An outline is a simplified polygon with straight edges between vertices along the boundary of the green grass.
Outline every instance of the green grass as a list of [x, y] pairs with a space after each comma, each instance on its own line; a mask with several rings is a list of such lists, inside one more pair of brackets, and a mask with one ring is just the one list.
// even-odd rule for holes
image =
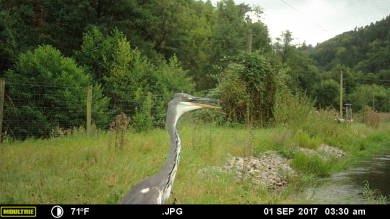
[[304, 153], [300, 152], [299, 152], [294, 155], [294, 156], [292, 160], [292, 167], [297, 170], [305, 174], [313, 174], [314, 176], [323, 177], [329, 176], [332, 170], [334, 161], [331, 161], [325, 160], [318, 155], [308, 155]]
[[295, 135], [291, 140], [292, 142], [296, 144], [300, 147], [315, 149], [322, 143], [321, 139], [315, 136], [311, 137], [305, 132], [301, 130], [298, 130], [295, 134]]
[[[286, 128], [256, 129], [249, 131], [244, 128], [228, 128], [185, 123], [179, 128], [183, 145], [179, 169], [176, 177], [172, 196], [168, 202], [185, 203], [284, 203], [292, 195], [300, 191], [319, 177], [326, 176], [333, 172], [352, 165], [354, 160], [369, 156], [383, 149], [387, 144], [389, 148], [390, 137], [385, 133], [389, 130], [387, 126], [377, 130], [356, 124], [343, 135], [324, 138], [306, 136], [302, 139]], [[87, 137], [80, 133], [71, 136], [46, 140], [32, 139], [21, 142], [11, 142], [0, 145], [0, 203], [5, 204], [38, 203], [117, 203], [134, 184], [158, 171], [165, 160], [169, 145], [169, 137], [165, 130], [155, 129], [145, 133], [136, 133], [129, 131], [126, 135], [126, 142], [121, 149], [113, 147], [113, 136], [109, 133], [100, 133], [93, 137]], [[292, 158], [292, 166], [302, 174], [298, 177], [289, 179], [290, 183], [286, 188], [275, 191], [246, 182], [238, 182], [229, 174], [201, 175], [198, 170], [205, 167], [223, 165], [228, 155], [241, 156], [258, 155], [267, 150], [274, 150], [288, 158]], [[296, 151], [296, 141], [302, 140], [307, 147], [315, 148], [317, 143], [334, 143], [352, 156], [330, 163], [315, 157], [309, 157]]]

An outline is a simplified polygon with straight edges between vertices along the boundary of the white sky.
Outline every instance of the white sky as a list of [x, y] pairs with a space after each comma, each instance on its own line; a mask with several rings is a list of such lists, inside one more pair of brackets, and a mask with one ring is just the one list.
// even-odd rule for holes
[[[263, 9], [262, 20], [268, 27], [270, 35], [273, 40], [281, 34], [281, 32], [287, 29], [291, 31], [296, 43], [302, 43], [303, 41], [314, 46], [318, 43], [326, 40], [344, 32], [352, 30], [356, 27], [364, 26], [384, 18], [390, 14], [390, 0], [235, 0], [236, 4], [245, 3], [251, 6], [259, 6]], [[218, 0], [213, 0], [214, 4]]]

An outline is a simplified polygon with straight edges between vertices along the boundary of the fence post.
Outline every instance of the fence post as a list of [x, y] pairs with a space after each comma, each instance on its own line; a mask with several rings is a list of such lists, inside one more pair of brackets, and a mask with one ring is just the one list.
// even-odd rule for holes
[[4, 103], [5, 89], [5, 80], [4, 78], [0, 78], [0, 143], [4, 142], [3, 141], [2, 126], [3, 128], [3, 120], [4, 110], [3, 112], [4, 107]]
[[91, 85], [89, 86], [88, 87], [87, 95], [86, 108], [86, 127], [87, 135], [90, 136], [91, 134], [91, 120], [92, 102], [92, 85]]

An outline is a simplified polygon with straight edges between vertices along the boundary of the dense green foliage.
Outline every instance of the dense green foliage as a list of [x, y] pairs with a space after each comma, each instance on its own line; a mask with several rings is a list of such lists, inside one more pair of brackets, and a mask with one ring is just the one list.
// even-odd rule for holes
[[[167, 102], [175, 92], [205, 93], [223, 100], [225, 117], [220, 115], [221, 121], [238, 122], [252, 121], [255, 126], [265, 126], [276, 120], [284, 123], [289, 114], [283, 107], [288, 101], [299, 100], [304, 95], [314, 100], [317, 108], [338, 108], [340, 72], [344, 75], [344, 100], [353, 104], [354, 109], [359, 110], [368, 105], [377, 111], [390, 111], [390, 92], [388, 86], [390, 81], [389, 44], [389, 17], [368, 26], [344, 33], [314, 47], [305, 45], [293, 45], [294, 36], [287, 29], [272, 45], [266, 25], [261, 21], [261, 7], [254, 7], [244, 4], [237, 4], [232, 0], [222, 0], [213, 5], [210, 1], [191, 0], [149, 1], [137, 0], [100, 1], [84, 0], [52, 1], [30, 0], [1, 0], [0, 5], [0, 74], [6, 77], [6, 116], [10, 116], [5, 129], [10, 136], [47, 136], [55, 126], [65, 129], [83, 125], [86, 99], [84, 89], [90, 85], [94, 86], [93, 114], [92, 119], [98, 127], [107, 127], [114, 116], [122, 112], [128, 114], [131, 126], [140, 131], [155, 127], [163, 127]], [[26, 120], [34, 121], [51, 121], [30, 126], [39, 128], [24, 129], [16, 122]], [[39, 83], [45, 89], [41, 91], [22, 85], [27, 82], [31, 84]], [[55, 103], [46, 100], [38, 104], [33, 97], [39, 94], [48, 99], [55, 99]], [[70, 94], [64, 89], [58, 89], [54, 86], [71, 87], [78, 91]], [[17, 99], [22, 107], [11, 110], [12, 101]], [[75, 109], [80, 113], [70, 115], [69, 109]], [[21, 108], [33, 105], [35, 110]], [[49, 112], [42, 110], [51, 108]]]
[[[34, 50], [20, 54], [15, 65], [15, 68], [6, 72], [5, 77], [8, 83], [7, 98], [5, 109], [5, 125], [12, 136], [23, 138], [31, 136], [48, 136], [55, 128], [70, 128], [79, 126], [84, 124], [85, 118], [85, 98], [88, 86], [91, 82], [90, 76], [86, 73], [84, 69], [78, 66], [73, 59], [62, 56], [60, 52], [51, 46], [40, 46]], [[101, 87], [97, 85], [93, 87], [94, 99], [93, 116], [97, 125], [103, 125], [107, 123], [108, 119], [108, 99], [102, 95]]]
[[277, 89], [281, 87], [281, 77], [280, 68], [271, 65], [273, 64], [264, 56], [257, 52], [253, 53], [237, 56], [230, 60], [228, 60], [228, 64], [221, 74], [219, 83], [217, 88], [222, 102], [223, 108], [227, 113], [226, 114], [228, 121], [235, 122], [251, 121], [258, 125], [262, 126], [270, 121], [273, 117], [273, 110]]
[[[149, 128], [153, 125], [152, 113], [156, 126], [163, 126], [165, 117], [165, 106], [172, 94], [176, 92], [189, 92], [193, 91], [194, 87], [192, 80], [187, 76], [187, 72], [180, 65], [175, 55], [166, 61], [162, 60], [157, 64], [151, 63], [147, 57], [143, 56], [139, 50], [130, 48], [130, 43], [124, 34], [115, 29], [111, 34], [105, 35], [95, 27], [84, 35], [81, 50], [76, 52], [76, 57], [78, 61], [88, 68], [95, 82], [102, 85], [105, 96], [109, 97], [111, 101], [110, 108], [115, 115], [123, 111], [133, 117], [133, 124], [140, 128], [140, 123]], [[142, 114], [146, 118], [139, 118]]]

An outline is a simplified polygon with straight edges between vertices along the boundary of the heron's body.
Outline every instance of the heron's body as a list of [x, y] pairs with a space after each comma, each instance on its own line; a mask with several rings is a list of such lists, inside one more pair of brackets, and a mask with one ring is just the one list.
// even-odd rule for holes
[[[208, 105], [198, 104], [194, 104], [187, 101], [192, 101], [194, 97], [187, 94], [176, 94], [174, 98], [169, 102], [166, 120], [171, 145], [169, 155], [164, 165], [157, 174], [147, 178], [136, 185], [134, 187], [125, 197], [120, 203], [123, 204], [161, 204], [169, 198], [175, 178], [180, 158], [181, 146], [181, 141], [176, 126], [178, 119], [186, 112], [204, 107], [213, 108], [217, 108]], [[204, 98], [198, 98], [196, 99], [214, 102], [215, 100]], [[182, 99], [187, 97], [186, 102]]]

